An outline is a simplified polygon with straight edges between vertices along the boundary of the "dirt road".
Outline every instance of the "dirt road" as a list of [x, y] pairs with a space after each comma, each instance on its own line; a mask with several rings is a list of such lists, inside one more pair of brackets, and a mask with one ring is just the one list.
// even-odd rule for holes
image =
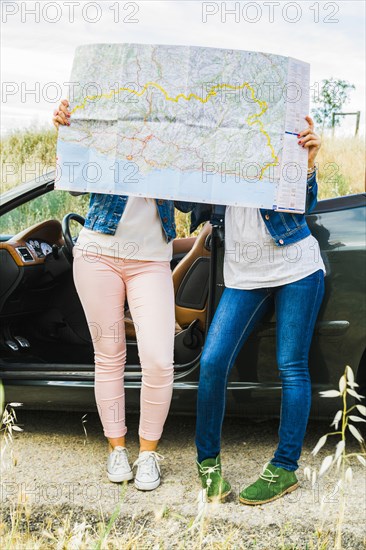
[[[65, 518], [71, 513], [70, 529], [86, 520], [84, 527], [91, 536], [104, 529], [109, 517], [121, 503], [110, 536], [115, 542], [107, 548], [257, 548], [334, 548], [334, 532], [340, 508], [340, 493], [333, 487], [340, 474], [332, 472], [313, 488], [304, 476], [304, 466], [318, 467], [325, 456], [333, 452], [333, 444], [329, 442], [315, 458], [310, 453], [320, 436], [331, 430], [328, 423], [310, 421], [299, 469], [297, 473], [301, 484], [298, 490], [272, 503], [257, 507], [239, 505], [237, 498], [241, 486], [255, 480], [265, 462], [271, 458], [277, 442], [278, 420], [252, 421], [241, 419], [227, 419], [224, 426], [222, 455], [224, 472], [232, 484], [233, 492], [226, 504], [210, 505], [204, 509], [201, 523], [197, 518], [199, 486], [195, 463], [194, 430], [195, 419], [190, 417], [169, 417], [159, 451], [165, 458], [162, 463], [163, 483], [157, 490], [150, 493], [138, 492], [130, 482], [127, 487], [110, 483], [104, 474], [107, 449], [98, 416], [89, 412], [85, 426], [87, 437], [84, 432], [80, 413], [18, 411], [18, 420], [24, 432], [16, 434], [12, 448], [15, 465], [6, 467], [1, 480], [1, 497], [4, 523], [10, 526], [10, 518], [18, 517], [18, 529], [22, 530], [28, 521], [28, 528], [35, 536], [45, 530], [54, 532], [62, 526]], [[343, 527], [343, 547], [352, 549], [365, 548], [366, 502], [366, 470], [355, 460], [352, 485], [347, 490], [347, 504]], [[132, 462], [138, 454], [137, 438], [138, 416], [128, 416], [128, 445]], [[357, 452], [359, 448], [355, 440], [349, 439], [348, 452]], [[69, 548], [83, 548], [81, 544]]]

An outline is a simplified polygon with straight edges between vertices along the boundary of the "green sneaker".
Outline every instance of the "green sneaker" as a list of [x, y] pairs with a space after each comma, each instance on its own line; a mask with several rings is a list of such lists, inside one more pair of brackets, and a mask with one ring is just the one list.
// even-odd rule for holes
[[207, 497], [210, 502], [215, 500], [222, 501], [231, 493], [231, 485], [221, 476], [221, 462], [220, 455], [216, 455], [218, 457], [206, 459], [200, 463], [197, 460], [198, 471], [202, 486], [207, 492]]
[[294, 472], [290, 471], [267, 462], [264, 466], [259, 478], [252, 484], [242, 490], [239, 496], [239, 499], [241, 503], [249, 505], [258, 505], [273, 501], [288, 493], [294, 491], [299, 485], [297, 478]]

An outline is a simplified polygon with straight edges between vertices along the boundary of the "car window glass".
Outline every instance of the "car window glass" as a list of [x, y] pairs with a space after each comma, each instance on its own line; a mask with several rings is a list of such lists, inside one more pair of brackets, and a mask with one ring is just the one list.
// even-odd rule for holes
[[51, 219], [55, 219], [61, 221], [65, 214], [72, 212], [85, 216], [88, 209], [90, 195], [86, 194], [75, 197], [64, 191], [58, 190], [53, 190], [41, 196], [31, 200], [17, 207], [0, 217], [0, 234], [6, 234], [13, 235], [35, 224]]

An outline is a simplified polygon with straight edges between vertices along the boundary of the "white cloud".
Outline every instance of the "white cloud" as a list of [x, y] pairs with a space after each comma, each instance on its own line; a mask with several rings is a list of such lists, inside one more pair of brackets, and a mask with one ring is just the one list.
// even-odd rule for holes
[[[226, 23], [221, 22], [222, 13], [208, 18], [207, 23], [202, 23], [202, 1], [173, 1], [135, 0], [139, 10], [131, 16], [131, 8], [125, 9], [125, 2], [120, 3], [120, 21], [115, 24], [111, 7], [117, 3], [108, 1], [100, 2], [102, 17], [98, 23], [92, 24], [82, 19], [81, 11], [85, 1], [75, 11], [76, 16], [74, 24], [67, 21], [68, 12], [63, 1], [49, 3], [59, 5], [62, 15], [61, 20], [55, 24], [42, 20], [37, 24], [31, 15], [22, 24], [19, 13], [8, 18], [8, 22], [2, 26], [2, 80], [6, 82], [25, 83], [30, 88], [38, 81], [43, 88], [48, 82], [56, 81], [61, 84], [69, 79], [74, 52], [76, 45], [95, 42], [132, 42], [174, 44], [184, 44], [256, 50], [303, 59], [311, 64], [311, 82], [318, 81], [331, 76], [348, 80], [356, 85], [349, 108], [362, 111], [362, 129], [364, 125], [365, 73], [364, 63], [365, 37], [364, 23], [365, 5], [363, 1], [313, 2], [297, 1], [303, 15], [297, 24], [286, 22], [281, 14], [283, 6], [290, 2], [284, 2], [276, 9], [274, 23], [268, 21], [268, 8], [260, 0], [256, 1], [263, 11], [258, 23], [250, 23], [243, 18], [242, 11], [248, 2], [240, 2], [241, 17], [238, 23], [228, 14]], [[41, 121], [50, 124], [54, 105], [41, 97], [38, 103], [28, 95], [26, 103], [16, 94], [2, 103], [2, 130], [28, 125], [35, 115]], [[324, 18], [331, 15], [330, 5], [339, 6], [339, 12], [332, 17], [339, 19], [338, 23], [325, 23]], [[320, 22], [314, 23], [314, 12], [310, 7], [319, 4]], [[123, 21], [128, 15], [139, 19], [138, 23]], [[19, 6], [26, 3], [28, 10], [35, 2], [18, 2]], [[235, 2], [226, 2], [226, 8], [232, 8]], [[254, 16], [254, 11], [248, 12], [250, 18]], [[289, 16], [293, 17], [295, 12], [288, 11]], [[222, 2], [215, 2], [220, 9]]]

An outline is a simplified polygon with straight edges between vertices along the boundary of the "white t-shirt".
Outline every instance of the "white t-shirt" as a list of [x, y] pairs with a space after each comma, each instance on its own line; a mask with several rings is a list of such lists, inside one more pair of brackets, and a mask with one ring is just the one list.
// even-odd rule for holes
[[86, 253], [111, 256], [117, 258], [148, 261], [170, 261], [172, 257], [172, 240], [167, 244], [161, 223], [155, 199], [140, 197], [129, 196], [125, 208], [114, 235], [106, 234], [83, 227], [80, 232], [75, 245]]
[[225, 245], [224, 268], [224, 282], [226, 287], [251, 290], [258, 288], [277, 286], [297, 281], [320, 269], [326, 273], [318, 242], [312, 234], [292, 244], [280, 246], [276, 245], [265, 224], [258, 208], [226, 206], [225, 215]]

